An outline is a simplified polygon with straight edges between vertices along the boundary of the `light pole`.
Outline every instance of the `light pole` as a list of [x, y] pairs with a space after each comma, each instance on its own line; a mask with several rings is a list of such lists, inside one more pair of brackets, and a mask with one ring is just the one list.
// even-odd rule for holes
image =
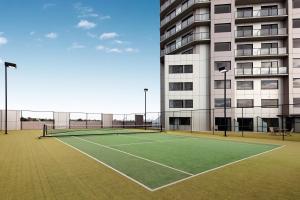
[[7, 119], [8, 121], [7, 116], [7, 68], [12, 67], [12, 68], [16, 68], [17, 66], [17, 65], [13, 63], [6, 62], [4, 63], [5, 67], [5, 134], [9, 133], [7, 131]]
[[146, 119], [147, 111], [147, 104], [146, 106], [147, 100], [147, 96], [148, 88], [146, 88], [144, 89], [145, 99], [145, 115], [144, 113], [145, 119], [144, 121], [145, 125], [145, 131], [146, 129], [146, 121], [147, 117]]
[[227, 106], [226, 104], [227, 102], [226, 95], [227, 97], [226, 92], [227, 90], [226, 77], [228, 70], [224, 65], [223, 67], [221, 67], [219, 68], [219, 72], [224, 73], [224, 120], [225, 124], [224, 129], [224, 135], [226, 138], [227, 134], [227, 123], [226, 110]]

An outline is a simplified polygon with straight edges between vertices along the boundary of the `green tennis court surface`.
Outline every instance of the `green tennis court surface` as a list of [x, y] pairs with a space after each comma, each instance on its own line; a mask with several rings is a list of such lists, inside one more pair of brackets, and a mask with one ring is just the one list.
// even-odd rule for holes
[[63, 137], [56, 138], [66, 144], [78, 150], [95, 160], [102, 163], [151, 191], [156, 190], [203, 173], [246, 158], [272, 150], [279, 147], [278, 145], [247, 143], [241, 142], [192, 137], [186, 136], [179, 136], [162, 133], [144, 133], [140, 134], [128, 134], [77, 136]]

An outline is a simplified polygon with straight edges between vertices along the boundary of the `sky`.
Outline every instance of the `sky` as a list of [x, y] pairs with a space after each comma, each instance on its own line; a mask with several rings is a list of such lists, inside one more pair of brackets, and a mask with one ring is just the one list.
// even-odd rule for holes
[[0, 0], [0, 106], [4, 109], [4, 69], [3, 62], [7, 61], [17, 63], [18, 69], [8, 69], [8, 109], [15, 109], [57, 111], [65, 111], [117, 113], [144, 112], [144, 87], [149, 88], [147, 110], [152, 111], [160, 111], [159, 54], [159, 0], [84, 0], [80, 1], [66, 0], [29, 0], [25, 1], [15, 0]]

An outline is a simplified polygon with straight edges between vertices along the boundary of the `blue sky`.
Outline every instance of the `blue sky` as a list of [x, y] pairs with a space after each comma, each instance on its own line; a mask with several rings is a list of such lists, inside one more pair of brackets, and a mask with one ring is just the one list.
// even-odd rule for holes
[[[19, 65], [17, 70], [9, 69], [9, 109], [26, 109], [66, 111], [105, 112], [122, 113], [143, 112], [144, 106], [143, 90], [145, 86], [149, 88], [148, 99], [148, 111], [159, 111], [159, 0], [84, 0], [80, 1], [66, 0], [54, 0], [50, 1], [38, 0], [21, 1], [17, 0], [1, 0], [0, 9], [0, 62], [7, 61], [15, 62]], [[0, 63], [0, 81], [1, 85], [0, 106], [4, 108], [4, 66]]]

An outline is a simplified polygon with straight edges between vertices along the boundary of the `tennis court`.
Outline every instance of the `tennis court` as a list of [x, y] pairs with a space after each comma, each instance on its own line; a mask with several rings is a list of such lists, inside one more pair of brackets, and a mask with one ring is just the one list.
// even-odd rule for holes
[[130, 179], [136, 183], [149, 190], [154, 191], [182, 181], [184, 181], [193, 177], [258, 155], [280, 148], [280, 145], [250, 143], [215, 139], [176, 135], [155, 131], [138, 131], [109, 129], [96, 129], [94, 130], [76, 130], [60, 133], [53, 135], [56, 139], [88, 156], [98, 162], [105, 165], [120, 174]]

